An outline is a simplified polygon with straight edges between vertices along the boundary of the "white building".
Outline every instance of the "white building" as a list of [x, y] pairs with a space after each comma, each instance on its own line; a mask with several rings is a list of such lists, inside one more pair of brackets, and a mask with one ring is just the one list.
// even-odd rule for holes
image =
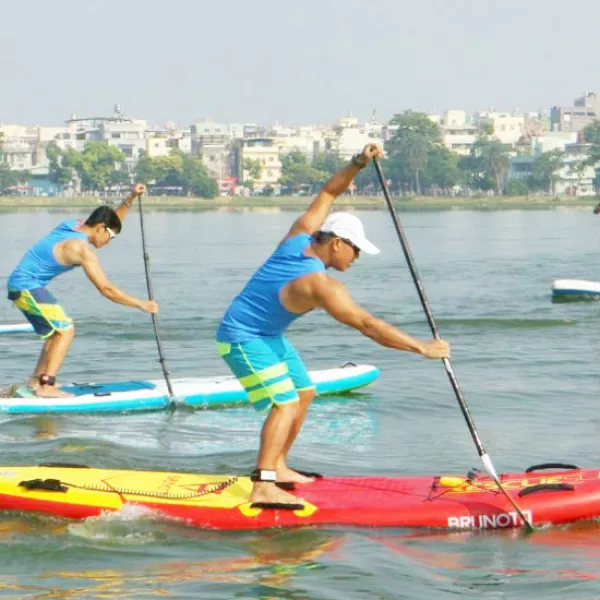
[[[595, 168], [587, 166], [583, 167], [582, 162], [587, 154], [580, 152], [564, 154], [564, 166], [555, 172], [554, 194], [562, 196], [595, 196], [595, 183], [596, 173]], [[507, 180], [527, 180], [533, 173], [533, 168], [538, 155], [532, 156], [516, 156], [511, 159], [511, 163]]]
[[[268, 187], [273, 188], [276, 194], [279, 193], [280, 187], [279, 181], [281, 177], [281, 163], [279, 153], [279, 149], [273, 138], [255, 138], [243, 140], [235, 150], [234, 164], [236, 165], [236, 171], [240, 177], [241, 183], [252, 181], [252, 190], [259, 193]], [[258, 178], [253, 179], [247, 166], [251, 163], [255, 163], [257, 160], [260, 165], [260, 173]]]
[[273, 129], [273, 136], [280, 152], [280, 156], [284, 156], [294, 151], [298, 151], [306, 155], [310, 161], [316, 152], [324, 151], [326, 147], [326, 138], [324, 134], [324, 128], [313, 125], [304, 125], [306, 126], [288, 127], [275, 126]]
[[330, 137], [329, 143], [339, 154], [340, 158], [349, 160], [354, 155], [362, 151], [365, 145], [369, 143], [376, 143], [383, 146], [383, 141], [382, 137], [383, 127], [379, 128], [375, 127], [373, 121], [366, 125], [360, 125], [358, 118], [350, 115], [340, 119], [338, 125], [328, 137], [326, 133], [325, 138]]
[[471, 148], [477, 140], [479, 128], [467, 114], [465, 110], [452, 109], [440, 114], [428, 114], [429, 118], [440, 126], [442, 140], [443, 144], [449, 149], [458, 154], [463, 155], [469, 154]]
[[554, 150], [559, 150], [564, 151], [567, 145], [577, 143], [577, 132], [559, 131], [547, 131], [541, 135], [533, 138], [531, 145], [532, 149], [532, 154], [537, 154]]
[[494, 136], [503, 143], [514, 146], [524, 133], [525, 116], [521, 114], [514, 114], [505, 112], [491, 111], [487, 111], [478, 113], [478, 120], [486, 120], [490, 122], [494, 129]]
[[3, 163], [13, 170], [27, 170], [37, 165], [38, 161], [39, 131], [38, 127], [27, 127], [19, 125], [0, 124], [0, 128], [2, 148], [2, 157]]

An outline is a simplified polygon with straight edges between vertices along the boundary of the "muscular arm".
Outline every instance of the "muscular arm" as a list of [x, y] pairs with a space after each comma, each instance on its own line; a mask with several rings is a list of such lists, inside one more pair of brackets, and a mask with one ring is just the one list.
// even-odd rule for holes
[[375, 317], [357, 304], [353, 300], [343, 284], [325, 275], [320, 277], [315, 277], [311, 282], [312, 296], [317, 306], [325, 310], [338, 321], [353, 328], [382, 346], [415, 353], [423, 355], [427, 355], [427, 344], [394, 327], [381, 319]]
[[131, 207], [136, 198], [139, 197], [146, 192], [146, 185], [137, 183], [133, 188], [129, 194], [115, 211], [122, 223], [123, 222]]
[[346, 190], [361, 168], [351, 163], [336, 173], [329, 179], [305, 213], [295, 221], [285, 239], [304, 233], [312, 234], [319, 230], [321, 226], [327, 217], [336, 198]]
[[60, 249], [60, 260], [63, 264], [74, 265], [81, 265], [87, 276], [103, 296], [112, 301], [119, 304], [136, 308], [143, 310], [144, 302], [122, 291], [110, 282], [101, 266], [96, 254], [90, 248], [88, 243], [82, 240], [70, 240], [62, 245]]
[[137, 195], [133, 190], [123, 201], [115, 211], [119, 218], [122, 224]]

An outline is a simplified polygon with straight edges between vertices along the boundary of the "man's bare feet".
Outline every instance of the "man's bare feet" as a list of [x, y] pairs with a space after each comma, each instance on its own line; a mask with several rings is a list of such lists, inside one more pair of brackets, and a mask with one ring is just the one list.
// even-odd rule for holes
[[254, 483], [250, 498], [250, 502], [255, 503], [269, 503], [292, 504], [301, 504], [303, 500], [279, 488], [272, 482], [257, 482]]
[[69, 393], [62, 390], [58, 387], [54, 385], [42, 385], [38, 383], [32, 386], [29, 386], [36, 395], [37, 396], [43, 398], [62, 397], [66, 398], [69, 397], [73, 397], [74, 395]]
[[277, 482], [290, 482], [302, 484], [311, 483], [316, 479], [313, 477], [307, 477], [290, 468], [285, 465], [281, 467], [277, 467], [276, 471], [277, 475]]

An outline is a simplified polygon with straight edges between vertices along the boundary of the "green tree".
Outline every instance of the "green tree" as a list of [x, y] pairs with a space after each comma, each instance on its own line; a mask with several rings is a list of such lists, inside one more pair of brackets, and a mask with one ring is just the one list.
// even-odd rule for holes
[[25, 170], [11, 170], [8, 166], [0, 164], [0, 192], [10, 187], [20, 185], [26, 184], [31, 176], [30, 172]]
[[138, 161], [135, 167], [135, 180], [139, 182], [147, 185], [156, 181], [156, 175], [154, 165], [154, 160], [146, 155], [143, 155]]
[[62, 188], [72, 182], [74, 173], [73, 168], [77, 161], [76, 157], [79, 153], [71, 149], [71, 153], [63, 151], [59, 148], [55, 141], [51, 141], [46, 147], [46, 154], [49, 161], [49, 172], [48, 176], [49, 180], [55, 184], [58, 188]]
[[579, 194], [579, 190], [583, 176], [590, 165], [589, 162], [589, 155], [588, 157], [577, 160], [573, 162], [569, 165], [569, 172], [575, 175], [577, 179], [575, 194]]
[[497, 139], [488, 139], [481, 135], [472, 146], [469, 155], [461, 158], [458, 165], [464, 171], [466, 183], [473, 189], [487, 191], [495, 188], [496, 192], [500, 194], [510, 165], [510, 156], [508, 152], [508, 147]]
[[504, 188], [504, 195], [509, 196], [527, 196], [529, 193], [529, 188], [527, 184], [524, 180], [516, 179], [511, 179]]
[[418, 194], [421, 194], [421, 186], [420, 177], [427, 164], [429, 152], [433, 147], [441, 142], [441, 133], [438, 125], [431, 120], [426, 114], [408, 110], [400, 114], [395, 115], [389, 123], [397, 127], [392, 138], [385, 146], [389, 157], [390, 173], [392, 180], [396, 180], [401, 188], [407, 186]]
[[137, 181], [162, 187], [181, 187], [184, 194], [208, 198], [212, 198], [218, 194], [218, 185], [215, 179], [210, 176], [200, 158], [176, 151], [170, 156], [150, 157], [142, 156], [138, 162], [135, 173]]
[[255, 182], [260, 178], [262, 171], [262, 162], [258, 159], [245, 159], [243, 162], [243, 170], [248, 172], [248, 177], [243, 179], [242, 186], [249, 188], [247, 189], [253, 190]]
[[453, 188], [459, 182], [460, 174], [458, 167], [458, 155], [439, 143], [438, 144], [431, 147], [428, 153], [427, 164], [422, 176], [422, 184], [430, 193], [434, 190], [439, 190], [446, 192]]
[[104, 142], [90, 142], [86, 144], [84, 151], [77, 156], [73, 156], [74, 166], [80, 178], [83, 189], [99, 191], [106, 189], [114, 178], [114, 172], [120, 170], [126, 170], [125, 163], [125, 157], [119, 149]]
[[583, 136], [586, 143], [598, 145], [600, 146], [600, 120], [595, 120], [583, 129]]
[[309, 164], [307, 156], [299, 151], [295, 150], [282, 157], [281, 161], [282, 165], [279, 183], [287, 188], [296, 191], [300, 190], [304, 186], [310, 187], [311, 192], [315, 184], [319, 183], [327, 178], [327, 174], [320, 170]]
[[590, 145], [585, 165], [594, 167], [598, 166], [600, 162], [600, 120], [596, 120], [583, 129], [584, 141]]
[[337, 151], [327, 151], [325, 152], [315, 152], [312, 159], [311, 164], [312, 167], [323, 174], [323, 183], [347, 164], [347, 161], [341, 159]]
[[183, 187], [182, 179], [183, 163], [183, 156], [179, 153], [171, 155], [150, 158], [146, 157], [141, 158], [136, 168], [136, 175], [141, 183], [153, 183], [158, 186], [165, 187]]
[[181, 154], [182, 165], [181, 178], [184, 190], [187, 195], [192, 195], [205, 198], [211, 198], [218, 195], [218, 185], [215, 179], [209, 175], [200, 157], [190, 156], [192, 155]]
[[560, 179], [558, 173], [564, 166], [564, 152], [558, 149], [542, 153], [537, 156], [533, 164], [532, 174], [528, 182], [530, 188], [546, 191], [555, 194], [555, 188], [556, 184]]
[[478, 124], [478, 133], [479, 137], [489, 137], [493, 136], [494, 132], [494, 127], [492, 121], [486, 118], [482, 118]]

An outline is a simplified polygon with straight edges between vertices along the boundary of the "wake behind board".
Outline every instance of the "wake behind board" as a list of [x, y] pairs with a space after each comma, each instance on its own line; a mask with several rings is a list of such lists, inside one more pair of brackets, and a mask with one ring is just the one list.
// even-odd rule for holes
[[[14, 396], [9, 398], [0, 398], [0, 412], [16, 414], [35, 413], [96, 412], [160, 410], [170, 405], [167, 387], [164, 379], [151, 381], [131, 381], [62, 385], [62, 389], [76, 395], [69, 398], [40, 398], [24, 387], [17, 388]], [[247, 395], [235, 377], [231, 376], [200, 378], [183, 378], [171, 380], [175, 396], [176, 404], [196, 408], [212, 408], [234, 406], [247, 403]], [[339, 368], [319, 370], [309, 372], [319, 394], [323, 395], [340, 394], [361, 388], [373, 382], [380, 375], [377, 367], [370, 365], [356, 365], [350, 363]]]
[[[521, 523], [512, 506], [489, 477], [479, 474], [468, 479], [462, 476], [365, 477], [325, 477], [308, 484], [297, 485], [294, 492], [303, 508], [295, 510], [253, 507], [249, 501], [252, 483], [246, 476], [94, 469], [85, 467], [51, 465], [27, 467], [0, 466], [0, 510], [30, 511], [74, 519], [97, 516], [106, 511], [120, 511], [126, 504], [148, 509], [158, 518], [177, 519], [190, 525], [206, 529], [234, 530], [323, 525], [344, 525], [378, 527], [404, 527], [457, 529], [521, 528]], [[600, 469], [580, 469], [570, 465], [552, 464], [533, 467], [525, 472], [500, 475], [504, 486], [534, 525], [559, 524], [598, 518], [600, 514]]]

